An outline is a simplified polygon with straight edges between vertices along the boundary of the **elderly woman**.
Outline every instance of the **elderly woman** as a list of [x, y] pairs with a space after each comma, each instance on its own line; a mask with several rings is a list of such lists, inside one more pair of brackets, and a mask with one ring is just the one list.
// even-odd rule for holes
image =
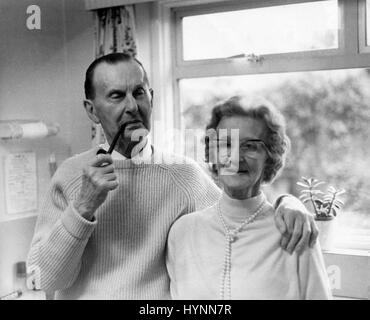
[[268, 103], [250, 103], [239, 97], [234, 97], [214, 107], [209, 125], [206, 143], [206, 159], [219, 158], [211, 167], [212, 171], [223, 191], [220, 201], [204, 210], [185, 215], [175, 222], [170, 231], [168, 239], [167, 266], [171, 281], [171, 294], [173, 299], [329, 299], [331, 295], [322, 255], [318, 244], [300, 254], [291, 255], [279, 246], [280, 234], [274, 222], [274, 208], [267, 200], [261, 189], [262, 184], [271, 182], [283, 166], [286, 152], [289, 146], [289, 140], [285, 133], [284, 118]]

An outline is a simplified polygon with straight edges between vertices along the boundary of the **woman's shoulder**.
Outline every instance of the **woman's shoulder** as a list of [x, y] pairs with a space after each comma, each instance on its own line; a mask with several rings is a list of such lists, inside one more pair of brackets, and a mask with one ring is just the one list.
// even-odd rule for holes
[[215, 210], [214, 206], [212, 206], [204, 209], [183, 215], [174, 222], [170, 230], [170, 234], [182, 236], [185, 232], [188, 234], [193, 230], [195, 225], [200, 224], [207, 223], [207, 219], [208, 220], [212, 219]]
[[211, 206], [201, 210], [195, 211], [184, 215], [175, 221], [174, 225], [181, 225], [188, 226], [192, 224], [205, 221], [211, 218], [213, 215], [215, 211], [215, 206]]

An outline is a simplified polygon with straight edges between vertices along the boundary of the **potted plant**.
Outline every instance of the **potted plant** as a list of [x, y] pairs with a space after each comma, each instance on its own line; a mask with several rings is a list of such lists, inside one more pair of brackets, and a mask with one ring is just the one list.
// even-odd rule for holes
[[333, 247], [334, 240], [335, 226], [334, 222], [332, 221], [337, 215], [337, 214], [344, 204], [341, 196], [345, 193], [345, 189], [337, 189], [330, 185], [325, 192], [318, 188], [320, 186], [324, 184], [324, 182], [314, 178], [307, 178], [303, 177], [296, 183], [302, 188], [300, 198], [303, 203], [308, 203], [311, 205], [318, 227], [320, 231], [319, 236], [319, 241], [322, 248], [327, 250]]

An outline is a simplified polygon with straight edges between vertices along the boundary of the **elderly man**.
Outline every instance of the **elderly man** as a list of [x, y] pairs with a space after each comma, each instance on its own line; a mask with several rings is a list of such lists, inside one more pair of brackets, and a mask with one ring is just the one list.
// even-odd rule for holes
[[[124, 129], [112, 154], [97, 154], [98, 147], [70, 158], [61, 165], [55, 174], [38, 219], [28, 259], [28, 267], [39, 271], [41, 290], [56, 292], [56, 299], [170, 299], [169, 280], [165, 264], [165, 252], [167, 235], [172, 223], [182, 215], [212, 205], [218, 198], [221, 192], [195, 162], [185, 161], [177, 156], [167, 155], [171, 164], [153, 162], [158, 149], [153, 148], [146, 137], [140, 142], [130, 139], [136, 130], [150, 130], [153, 92], [150, 88], [146, 72], [139, 61], [123, 53], [116, 53], [104, 56], [94, 61], [86, 72], [84, 105], [89, 118], [95, 123], [100, 123], [107, 139], [106, 149], [112, 143], [113, 138], [124, 124]], [[303, 206], [296, 198], [289, 196], [282, 198], [276, 218], [276, 223], [282, 234], [282, 246], [289, 251], [306, 249], [308, 243], [316, 241], [317, 231], [312, 219]], [[134, 161], [136, 156], [148, 160], [141, 163]]]

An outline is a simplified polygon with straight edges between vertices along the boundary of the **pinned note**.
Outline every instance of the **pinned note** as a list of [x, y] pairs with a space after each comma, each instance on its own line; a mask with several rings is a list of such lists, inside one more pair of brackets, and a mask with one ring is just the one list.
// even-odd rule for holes
[[37, 210], [37, 183], [36, 160], [36, 156], [34, 152], [24, 152], [22, 153], [15, 153], [7, 155], [4, 162], [5, 186], [7, 213], [12, 214], [22, 213]]

